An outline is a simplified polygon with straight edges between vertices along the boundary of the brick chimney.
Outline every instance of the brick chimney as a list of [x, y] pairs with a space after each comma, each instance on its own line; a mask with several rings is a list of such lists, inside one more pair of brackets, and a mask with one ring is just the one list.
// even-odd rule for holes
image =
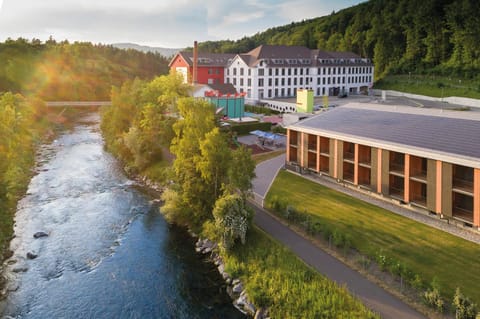
[[198, 79], [198, 45], [197, 41], [194, 41], [193, 56], [193, 75], [192, 79], [193, 85], [196, 85], [198, 82], [197, 77]]

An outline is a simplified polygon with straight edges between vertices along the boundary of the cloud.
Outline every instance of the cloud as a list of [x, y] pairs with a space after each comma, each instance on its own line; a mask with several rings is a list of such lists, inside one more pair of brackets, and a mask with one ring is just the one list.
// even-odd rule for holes
[[20, 37], [46, 39], [51, 35], [58, 40], [62, 39], [108, 43], [121, 42], [133, 42], [143, 44], [170, 47], [179, 47], [190, 46], [193, 40], [203, 41], [225, 39], [236, 39], [259, 32], [271, 27], [282, 25], [308, 18], [329, 14], [334, 10], [359, 2], [359, 0], [328, 1], [324, 0], [245, 0], [241, 2], [237, 0], [76, 0], [3, 0], [3, 7], [0, 11], [0, 41], [8, 37], [15, 38]]

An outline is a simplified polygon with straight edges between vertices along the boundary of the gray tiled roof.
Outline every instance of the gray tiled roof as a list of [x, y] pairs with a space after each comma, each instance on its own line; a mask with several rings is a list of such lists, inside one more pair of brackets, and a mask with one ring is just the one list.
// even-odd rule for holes
[[[231, 59], [233, 59], [237, 54], [217, 53], [208, 53], [198, 52], [198, 59], [199, 57], [198, 64], [200, 66], [221, 66], [226, 67]], [[181, 51], [179, 53], [190, 66], [193, 66], [193, 52]]]
[[[409, 149], [435, 154], [466, 158], [470, 160], [480, 160], [480, 121], [475, 113], [449, 116], [448, 112], [436, 114], [425, 109], [425, 113], [415, 108], [415, 112], [409, 112], [408, 108], [400, 108], [398, 112], [391, 109], [387, 111], [376, 109], [351, 106], [343, 106], [310, 118], [291, 126], [291, 128], [295, 129], [328, 133], [336, 135], [340, 137], [365, 139], [366, 144], [394, 145]], [[479, 161], [476, 166], [480, 165]]]
[[[332, 60], [343, 59], [350, 65], [362, 65], [373, 66], [373, 63], [358, 63], [357, 60], [362, 58], [353, 52], [330, 52], [319, 50], [312, 50], [302, 46], [269, 45], [261, 45], [245, 54], [239, 54], [240, 58], [250, 67], [257, 65], [259, 61], [264, 60], [272, 66], [276, 64], [271, 62], [277, 59], [284, 60], [282, 64], [277, 66], [286, 67], [308, 67], [320, 65], [337, 65], [340, 63]], [[299, 62], [292, 64], [287, 63], [286, 59], [297, 59], [308, 60], [308, 63], [301, 63]], [[324, 59], [330, 61], [325, 64], [319, 63], [318, 59]], [[350, 61], [353, 59], [354, 62]]]

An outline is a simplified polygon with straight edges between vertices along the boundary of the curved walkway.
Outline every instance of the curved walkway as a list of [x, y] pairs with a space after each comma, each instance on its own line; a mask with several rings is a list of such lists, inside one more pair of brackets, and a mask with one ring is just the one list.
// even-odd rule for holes
[[277, 240], [289, 248], [300, 258], [306, 263], [330, 279], [342, 285], [344, 284], [353, 294], [363, 301], [365, 305], [377, 313], [383, 318], [392, 319], [411, 318], [425, 318], [424, 316], [399, 299], [350, 268], [289, 228], [268, 213], [261, 207], [263, 200], [279, 170], [284, 165], [285, 154], [261, 163], [257, 166], [256, 171], [257, 176], [253, 182], [253, 187], [256, 203], [250, 204], [256, 211], [254, 221], [258, 226]]
[[360, 299], [369, 308], [380, 315], [383, 318], [390, 319], [399, 319], [406, 318], [417, 319], [426, 318], [414, 309], [382, 288], [370, 281], [354, 270], [350, 268], [286, 226], [256, 205], [251, 205], [256, 211], [254, 222], [263, 230], [278, 241], [289, 248], [302, 260], [325, 276], [341, 285], [345, 285], [351, 293]]

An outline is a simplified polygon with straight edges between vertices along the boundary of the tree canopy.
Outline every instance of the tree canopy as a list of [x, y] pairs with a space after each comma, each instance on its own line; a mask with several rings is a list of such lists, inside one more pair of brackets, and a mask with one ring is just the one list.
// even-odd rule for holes
[[480, 12], [480, 2], [475, 0], [425, 0], [420, 2], [413, 0], [371, 0], [327, 16], [306, 20], [268, 29], [255, 35], [237, 40], [211, 41], [200, 43], [199, 48], [203, 51], [240, 53], [246, 52], [262, 44], [289, 45], [298, 45], [330, 51], [350, 51], [374, 60], [377, 79], [389, 73], [427, 72], [475, 78], [480, 68], [480, 40], [478, 12]]
[[27, 96], [33, 96], [46, 100], [63, 100], [67, 101], [78, 100], [109, 100], [111, 85], [119, 86], [128, 79], [132, 80], [136, 77], [147, 80], [159, 75], [168, 73], [168, 60], [160, 55], [152, 53], [146, 53], [134, 50], [122, 50], [109, 45], [95, 44], [87, 42], [77, 42], [71, 43], [67, 41], [57, 42], [51, 39], [43, 43], [38, 39], [28, 40], [20, 38], [16, 40], [9, 39], [0, 44], [0, 92], [9, 91]]

